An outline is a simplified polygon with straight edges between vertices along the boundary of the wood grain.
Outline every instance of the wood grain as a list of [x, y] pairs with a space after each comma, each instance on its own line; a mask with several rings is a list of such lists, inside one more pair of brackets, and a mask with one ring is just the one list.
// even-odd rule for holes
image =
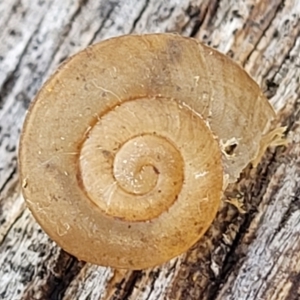
[[[131, 0], [127, 1], [109, 0], [94, 1], [90, 0], [1, 0], [0, 5], [0, 204], [0, 299], [223, 299], [300, 299], [300, 293], [300, 177], [300, 84], [300, 2], [296, 0], [228, 0], [171, 0], [167, 1], [145, 0]], [[274, 126], [287, 126], [287, 138], [291, 141], [288, 146], [269, 149], [257, 169], [247, 168], [237, 184], [230, 186], [226, 192], [228, 198], [238, 197], [247, 213], [243, 214], [234, 206], [224, 200], [215, 221], [203, 239], [187, 253], [157, 268], [134, 272], [100, 267], [80, 262], [57, 247], [39, 227], [24, 204], [18, 179], [17, 155], [19, 135], [28, 106], [43, 83], [64, 59], [91, 44], [109, 37], [130, 33], [143, 33], [148, 32], [177, 32], [182, 35], [195, 37], [227, 54], [242, 65], [260, 85], [279, 114]]]

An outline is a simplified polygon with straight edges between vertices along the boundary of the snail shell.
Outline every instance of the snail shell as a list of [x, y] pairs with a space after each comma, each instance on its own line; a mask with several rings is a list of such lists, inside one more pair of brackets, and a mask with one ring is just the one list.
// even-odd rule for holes
[[26, 181], [23, 190], [24, 198], [36, 219], [49, 236], [63, 248], [80, 259], [97, 264], [121, 268], [140, 269], [160, 264], [187, 250], [203, 235], [216, 215], [224, 187], [229, 182], [235, 181], [244, 167], [256, 157], [262, 137], [269, 129], [270, 122], [274, 117], [274, 111], [254, 81], [236, 64], [227, 57], [195, 40], [171, 34], [152, 34], [139, 36], [124, 36], [107, 40], [92, 46], [70, 58], [59, 69], [45, 84], [37, 96], [26, 118], [20, 145], [20, 167], [21, 179]]

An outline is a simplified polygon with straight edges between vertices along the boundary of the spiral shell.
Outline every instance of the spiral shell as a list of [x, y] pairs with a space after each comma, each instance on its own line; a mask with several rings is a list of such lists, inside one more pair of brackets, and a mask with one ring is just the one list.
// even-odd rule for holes
[[237, 65], [225, 56], [193, 39], [170, 34], [154, 34], [139, 36], [124, 36], [107, 40], [92, 46], [70, 58], [45, 84], [37, 96], [27, 116], [21, 140], [20, 155], [21, 180], [27, 180], [22, 192], [31, 211], [41, 226], [60, 246], [80, 259], [97, 264], [121, 268], [140, 269], [160, 264], [187, 250], [203, 235], [213, 220], [218, 209], [224, 186], [229, 182], [235, 181], [244, 167], [256, 157], [262, 137], [269, 129], [270, 122], [274, 117], [273, 110], [254, 81]]

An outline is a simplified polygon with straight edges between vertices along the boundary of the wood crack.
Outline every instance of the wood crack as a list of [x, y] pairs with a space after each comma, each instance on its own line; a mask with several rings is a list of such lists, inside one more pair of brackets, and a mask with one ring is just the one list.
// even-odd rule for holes
[[124, 300], [129, 298], [129, 297], [132, 293], [135, 287], [135, 286], [140, 279], [142, 275], [142, 271], [132, 271], [132, 273], [127, 281], [123, 290], [123, 294], [120, 294], [120, 297], [116, 298], [119, 299], [124, 299]]
[[36, 28], [28, 40], [20, 56], [17, 64], [15, 65], [14, 70], [11, 71], [8, 75], [0, 88], [0, 111], [4, 105], [5, 101], [4, 99], [7, 97], [12, 90], [15, 83], [17, 79], [17, 73], [19, 70], [19, 68], [23, 61], [23, 59], [28, 52], [29, 47], [31, 44], [34, 38], [40, 27], [43, 20], [43, 18], [42, 17], [40, 21], [37, 25]]
[[[289, 48], [287, 52], [284, 56], [280, 64], [280, 66], [276, 72], [274, 74], [269, 81], [276, 84], [277, 88], [280, 86], [275, 83], [276, 80], [276, 77], [281, 71], [284, 67], [286, 63], [286, 60], [289, 60], [291, 56], [290, 57], [291, 52], [295, 49], [297, 41], [298, 41], [300, 34], [300, 30], [298, 30], [297, 34], [294, 39], [292, 44]], [[274, 93], [275, 94], [276, 92], [276, 88]]]
[[109, 2], [110, 7], [106, 15], [101, 23], [99, 27], [95, 32], [89, 43], [89, 44], [93, 44], [96, 41], [97, 37], [102, 31], [107, 21], [108, 20], [109, 20], [115, 8], [118, 4], [114, 2], [110, 3]]
[[135, 29], [137, 24], [141, 19], [149, 5], [150, 0], [145, 0], [145, 2], [138, 16], [133, 22], [132, 29], [131, 27], [130, 33], [134, 33], [133, 32]]
[[253, 45], [252, 49], [248, 54], [245, 60], [243, 61], [242, 66], [245, 67], [245, 66], [250, 59], [252, 55], [257, 49], [257, 47], [261, 41], [265, 34], [271, 27], [273, 23], [273, 22], [276, 18], [277, 14], [281, 11], [283, 6], [284, 0], [282, 0], [277, 6], [275, 10], [274, 9], [274, 14], [271, 18], [269, 22], [265, 28], [261, 31], [261, 35], [259, 37]]

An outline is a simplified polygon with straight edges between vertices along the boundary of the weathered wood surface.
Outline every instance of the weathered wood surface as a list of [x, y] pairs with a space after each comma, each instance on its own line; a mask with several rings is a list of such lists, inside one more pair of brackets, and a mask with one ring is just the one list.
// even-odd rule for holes
[[[171, 0], [167, 1], [145, 0], [50, 0], [0, 0], [0, 196], [0, 299], [213, 299], [300, 299], [300, 99], [300, 0], [213, 0]], [[173, 31], [186, 36], [193, 36], [227, 54], [244, 66], [260, 85], [278, 112], [278, 118], [275, 125], [286, 125], [290, 146], [270, 149], [257, 169], [248, 168], [241, 177], [240, 181], [227, 190], [226, 195], [231, 197], [238, 196], [246, 213], [242, 213], [231, 204], [224, 201], [216, 220], [204, 238], [187, 253], [157, 268], [141, 271], [120, 271], [79, 262], [56, 246], [38, 226], [24, 204], [18, 183], [17, 152], [19, 135], [28, 105], [42, 84], [62, 60], [88, 45], [109, 37], [127, 33], [166, 32]]]

